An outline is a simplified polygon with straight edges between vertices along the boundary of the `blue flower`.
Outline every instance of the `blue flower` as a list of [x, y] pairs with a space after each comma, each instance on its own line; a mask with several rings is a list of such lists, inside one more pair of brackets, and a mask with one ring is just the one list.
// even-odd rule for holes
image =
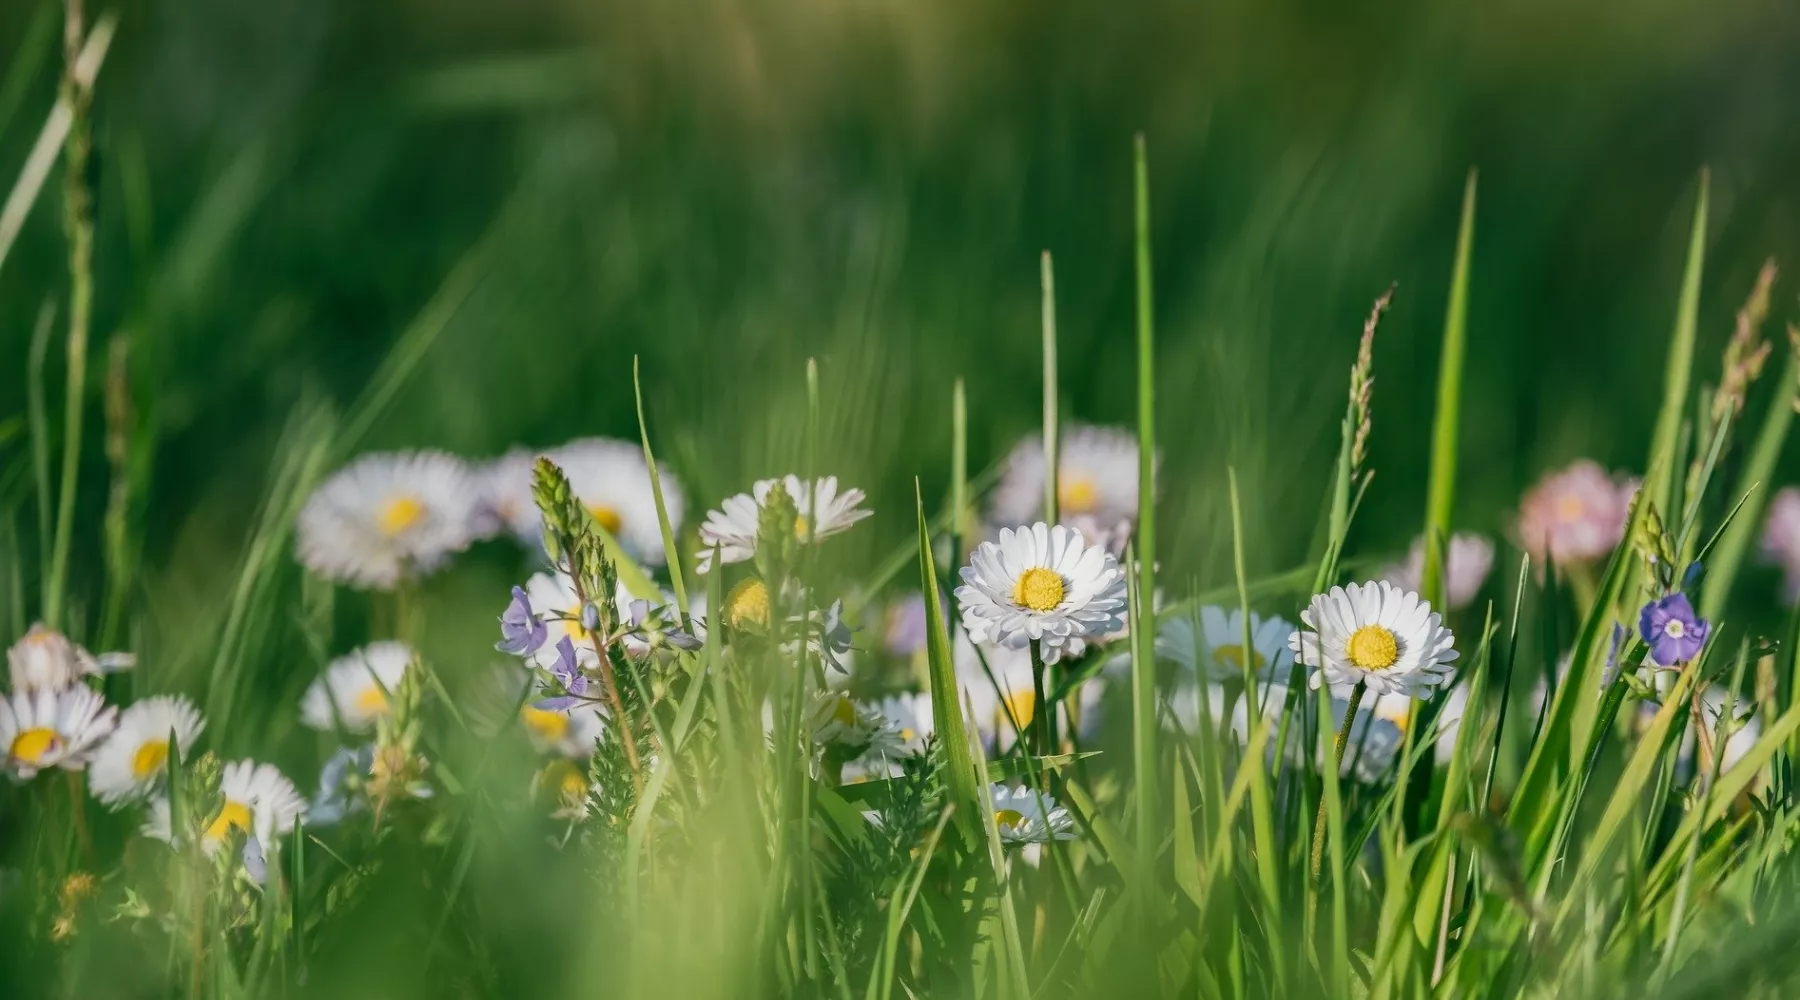
[[512, 601], [500, 618], [503, 640], [495, 646], [500, 651], [516, 655], [529, 655], [537, 651], [547, 640], [547, 627], [541, 618], [534, 614], [528, 596], [522, 587], [514, 586], [512, 590]]
[[355, 793], [363, 778], [369, 774], [373, 760], [373, 746], [365, 746], [360, 748], [343, 747], [334, 752], [322, 768], [319, 792], [307, 808], [306, 820], [307, 826], [318, 827], [334, 825], [363, 807], [363, 800]]
[[537, 703], [537, 707], [546, 711], [564, 710], [576, 703], [587, 693], [588, 677], [580, 670], [572, 640], [565, 635], [556, 645], [557, 660], [548, 669], [563, 694]]
[[1640, 636], [1649, 647], [1651, 662], [1661, 667], [1675, 667], [1696, 657], [1704, 645], [1710, 627], [1708, 622], [1697, 615], [1685, 594], [1678, 592], [1646, 604], [1640, 613], [1639, 628]]

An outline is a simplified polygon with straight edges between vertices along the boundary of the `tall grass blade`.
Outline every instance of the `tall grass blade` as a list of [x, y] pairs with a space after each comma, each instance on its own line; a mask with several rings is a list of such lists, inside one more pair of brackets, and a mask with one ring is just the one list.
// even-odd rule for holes
[[1793, 418], [1796, 399], [1800, 392], [1800, 351], [1790, 344], [1769, 408], [1738, 480], [1735, 494], [1746, 498], [1743, 507], [1725, 529], [1707, 564], [1707, 574], [1700, 605], [1701, 616], [1716, 621], [1724, 611], [1744, 558], [1763, 521], [1763, 513], [1767, 507], [1769, 490], [1758, 487], [1771, 481]]
[[1701, 282], [1704, 262], [1709, 196], [1709, 172], [1703, 169], [1700, 173], [1685, 265], [1677, 303], [1676, 318], [1667, 360], [1663, 395], [1646, 468], [1648, 475], [1644, 485], [1645, 494], [1656, 502], [1658, 509], [1668, 516], [1676, 509], [1673, 496], [1677, 475], [1677, 450], [1693, 365]]
[[945, 754], [945, 768], [951, 801], [957, 808], [957, 826], [971, 839], [977, 834], [976, 817], [980, 816], [974, 764], [969, 752], [969, 739], [962, 712], [949, 633], [945, 622], [943, 597], [938, 582], [929, 529], [925, 516], [920, 486], [915, 479], [915, 496], [918, 524], [918, 559], [927, 620], [927, 654], [934, 727]]
[[1147, 889], [1150, 869], [1161, 834], [1159, 799], [1154, 642], [1154, 616], [1147, 606], [1155, 593], [1156, 528], [1155, 521], [1155, 357], [1148, 185], [1145, 138], [1140, 132], [1135, 139], [1134, 182], [1137, 313], [1137, 372], [1139, 489], [1137, 518], [1134, 533], [1136, 595], [1128, 608], [1134, 622], [1131, 630], [1133, 729], [1133, 773], [1137, 776], [1135, 830], [1141, 888]]
[[1043, 376], [1042, 430], [1045, 468], [1043, 509], [1045, 522], [1052, 524], [1059, 523], [1060, 482], [1059, 473], [1060, 463], [1057, 341], [1054, 273], [1051, 253], [1046, 249], [1041, 256], [1041, 321]]
[[1444, 562], [1453, 519], [1462, 382], [1466, 340], [1468, 290], [1477, 190], [1477, 172], [1471, 169], [1466, 180], [1443, 337], [1427, 497], [1424, 543], [1423, 597], [1435, 607], [1444, 608]]
[[633, 378], [634, 396], [642, 446], [648, 471], [665, 557], [678, 610], [684, 623], [690, 619], [690, 611], [680, 557], [680, 551], [672, 528], [662, 485], [662, 480], [648, 434], [642, 395], [639, 358], [633, 355]]

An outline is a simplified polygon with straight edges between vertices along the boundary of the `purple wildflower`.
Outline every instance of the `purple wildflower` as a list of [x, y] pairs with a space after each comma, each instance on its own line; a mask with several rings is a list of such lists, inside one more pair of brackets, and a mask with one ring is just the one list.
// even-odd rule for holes
[[1646, 604], [1640, 613], [1639, 630], [1641, 638], [1649, 646], [1651, 662], [1661, 667], [1673, 667], [1691, 660], [1702, 650], [1709, 630], [1709, 623], [1697, 615], [1685, 594], [1678, 592]]
[[512, 601], [500, 618], [503, 640], [495, 646], [500, 651], [516, 655], [529, 655], [535, 653], [547, 640], [547, 627], [541, 618], [534, 614], [528, 596], [522, 587], [514, 586], [512, 590]]

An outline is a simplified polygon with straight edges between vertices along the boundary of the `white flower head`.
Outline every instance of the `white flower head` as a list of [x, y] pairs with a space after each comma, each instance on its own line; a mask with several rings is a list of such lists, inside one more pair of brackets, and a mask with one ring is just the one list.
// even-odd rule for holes
[[[222, 771], [220, 792], [225, 802], [202, 835], [202, 847], [209, 856], [215, 853], [230, 832], [236, 830], [266, 848], [280, 836], [291, 833], [306, 808], [306, 802], [294, 784], [273, 765], [246, 759], [226, 764]], [[172, 829], [168, 798], [160, 797], [153, 800], [143, 828], [144, 835], [173, 844], [176, 838]]]
[[[1434, 756], [1438, 764], [1447, 764], [1452, 758], [1463, 718], [1467, 710], [1469, 691], [1467, 684], [1453, 686], [1436, 718]], [[1391, 723], [1404, 735], [1411, 727], [1424, 704], [1405, 694], [1391, 693], [1375, 698], [1372, 704], [1365, 700], [1366, 707], [1376, 718]], [[1335, 692], [1343, 696], [1347, 691]]]
[[819, 693], [815, 698], [809, 717], [814, 742], [818, 745], [857, 748], [891, 758], [901, 755], [901, 741], [896, 731], [875, 707], [856, 701], [847, 693], [827, 690]]
[[[638, 562], [651, 566], [662, 565], [666, 560], [652, 482], [640, 444], [595, 436], [577, 440], [550, 451], [548, 457], [563, 470], [576, 497], [600, 525]], [[676, 479], [661, 463], [657, 463], [664, 503], [672, 531], [679, 531], [686, 509], [685, 495]]]
[[25, 780], [52, 766], [81, 771], [100, 742], [113, 731], [117, 720], [117, 708], [106, 705], [98, 692], [81, 684], [58, 691], [43, 689], [16, 692], [8, 698], [0, 698], [0, 748], [5, 749], [5, 771], [16, 780]]
[[605, 723], [598, 710], [592, 704], [575, 704], [566, 709], [539, 708], [531, 699], [520, 708], [520, 719], [533, 746], [539, 751], [585, 762], [593, 754], [596, 742], [601, 736]]
[[1155, 647], [1157, 655], [1178, 664], [1189, 676], [1202, 666], [1207, 678], [1217, 680], [1242, 679], [1247, 660], [1254, 676], [1284, 682], [1289, 678], [1294, 657], [1286, 642], [1295, 629], [1292, 624], [1278, 617], [1264, 617], [1252, 612], [1250, 616], [1250, 647], [1247, 653], [1244, 644], [1244, 615], [1241, 608], [1228, 611], [1215, 605], [1199, 608], [1198, 617], [1191, 613], [1176, 614], [1163, 621], [1157, 632]]
[[340, 725], [346, 732], [359, 733], [370, 731], [378, 719], [389, 712], [391, 698], [415, 657], [412, 648], [403, 642], [389, 640], [372, 643], [332, 661], [323, 675], [308, 688], [301, 702], [302, 721], [308, 726], [321, 731], [335, 731]]
[[[1405, 734], [1400, 725], [1373, 712], [1366, 699], [1352, 724], [1339, 775], [1366, 783], [1376, 782], [1385, 774], [1404, 745]], [[1291, 691], [1286, 684], [1271, 682], [1258, 687], [1258, 708], [1260, 717], [1269, 717], [1270, 726], [1277, 726]], [[1341, 731], [1349, 706], [1347, 699], [1333, 696], [1331, 725], [1324, 735], [1326, 746], [1312, 755], [1323, 767], [1337, 733]], [[1249, 731], [1248, 706], [1240, 697], [1233, 705], [1231, 730], [1240, 743], [1247, 742]], [[1290, 732], [1285, 755], [1288, 762], [1296, 763], [1308, 757], [1307, 742], [1294, 727]], [[1272, 761], [1275, 748], [1275, 730], [1271, 729], [1265, 752]], [[1316, 694], [1302, 693], [1301, 698], [1317, 698]]]
[[111, 673], [135, 667], [135, 657], [127, 653], [106, 653], [96, 657], [61, 633], [36, 622], [7, 652], [11, 687], [14, 693], [40, 690], [61, 691], [75, 684], [84, 677]]
[[843, 532], [874, 512], [859, 507], [866, 496], [861, 489], [848, 488], [840, 492], [837, 477], [829, 476], [815, 480], [811, 488], [798, 476], [790, 474], [780, 479], [767, 479], [756, 482], [750, 493], [734, 495], [725, 499], [718, 510], [709, 511], [700, 529], [701, 550], [697, 562], [698, 572], [705, 573], [711, 570], [713, 548], [718, 547], [721, 562], [728, 564], [746, 561], [754, 556], [761, 510], [775, 485], [780, 482], [800, 513], [794, 529], [798, 540], [821, 539]]
[[1051, 841], [1067, 841], [1077, 837], [1073, 817], [1047, 793], [1027, 787], [1012, 788], [995, 782], [990, 789], [993, 805], [993, 817], [1000, 839], [1007, 844], [1039, 844]]
[[533, 488], [536, 461], [544, 450], [517, 447], [474, 468], [473, 473], [480, 496], [475, 535], [483, 539], [507, 532], [531, 549], [541, 546], [541, 513], [537, 508]]
[[481, 527], [482, 492], [475, 476], [461, 459], [436, 451], [367, 454], [335, 473], [309, 497], [297, 520], [297, 550], [300, 563], [324, 578], [366, 589], [391, 590], [405, 578], [431, 572], [452, 554], [468, 547]]
[[[957, 632], [953, 655], [958, 687], [984, 746], [1000, 754], [1012, 749], [1020, 733], [1029, 732], [1036, 715], [1037, 703], [1029, 651], [987, 644], [978, 647], [971, 642], [966, 634]], [[1084, 683], [1075, 697], [1079, 712], [1080, 736], [1086, 741], [1098, 733], [1104, 689], [1104, 679], [1095, 676]]]
[[119, 717], [117, 728], [97, 749], [92, 758], [89, 781], [92, 792], [99, 801], [113, 810], [144, 798], [160, 788], [167, 772], [171, 735], [184, 761], [205, 726], [199, 710], [185, 696], [163, 695], [143, 699], [128, 707]]
[[[1096, 528], [1110, 531], [1121, 522], [1130, 523], [1136, 518], [1139, 502], [1138, 448], [1135, 434], [1121, 428], [1070, 424], [1059, 434], [1058, 505], [1061, 522], [1083, 528], [1085, 534], [1094, 535]], [[1043, 519], [1046, 467], [1042, 435], [1035, 434], [1021, 441], [1012, 451], [993, 497], [993, 520], [1003, 524], [1021, 524]], [[1099, 543], [1102, 539], [1090, 536], [1089, 541]]]
[[1315, 668], [1310, 680], [1315, 689], [1322, 681], [1336, 687], [1363, 682], [1377, 696], [1393, 693], [1424, 696], [1453, 677], [1456, 652], [1451, 631], [1443, 626], [1441, 617], [1416, 595], [1383, 581], [1332, 588], [1328, 593], [1316, 595], [1301, 616], [1304, 630], [1292, 634], [1288, 643], [1305, 665]]
[[982, 542], [960, 573], [965, 584], [955, 590], [965, 629], [974, 643], [990, 642], [1018, 650], [1038, 640], [1045, 663], [1060, 661], [1074, 640], [1111, 633], [1124, 628], [1127, 584], [1117, 559], [1099, 545], [1088, 545], [1075, 529], [1038, 523], [1028, 528], [1000, 530], [998, 542]]
[[[1452, 535], [1445, 554], [1444, 587], [1449, 610], [1457, 610], [1467, 606], [1480, 591], [1494, 565], [1495, 547], [1487, 537], [1478, 534], [1458, 532]], [[1405, 562], [1392, 565], [1382, 571], [1381, 577], [1402, 590], [1418, 592], [1422, 589], [1425, 555], [1424, 538], [1417, 538], [1413, 543]]]

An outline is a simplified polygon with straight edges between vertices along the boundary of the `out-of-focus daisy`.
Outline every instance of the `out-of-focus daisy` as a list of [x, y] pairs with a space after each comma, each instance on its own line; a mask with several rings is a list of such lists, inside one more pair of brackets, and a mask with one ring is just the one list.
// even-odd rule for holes
[[[1138, 449], [1135, 434], [1120, 428], [1073, 424], [1064, 428], [1059, 441], [1058, 502], [1060, 521], [1097, 536], [1122, 522], [1128, 525], [1136, 517], [1139, 500]], [[1025, 524], [1042, 519], [1046, 468], [1042, 436], [1035, 434], [1021, 441], [1013, 450], [993, 497], [993, 521], [1002, 524]], [[1103, 537], [1088, 537], [1089, 544], [1101, 544]]]
[[817, 696], [809, 715], [814, 742], [821, 746], [853, 749], [862, 748], [890, 757], [899, 756], [902, 748], [897, 732], [875, 707], [855, 701], [848, 693], [826, 690]]
[[[1445, 554], [1444, 585], [1449, 610], [1457, 610], [1467, 606], [1480, 591], [1493, 566], [1495, 551], [1493, 543], [1483, 535], [1459, 532], [1452, 535]], [[1425, 554], [1423, 537], [1414, 540], [1405, 562], [1391, 565], [1381, 572], [1382, 578], [1404, 591], [1419, 592], [1422, 586]]]
[[877, 710], [893, 731], [903, 751], [907, 753], [923, 752], [925, 739], [934, 733], [935, 727], [931, 695], [927, 692], [890, 695], [882, 699]]
[[1041, 843], [1072, 840], [1076, 837], [1075, 824], [1071, 815], [1048, 794], [1028, 787], [1014, 788], [995, 782], [990, 788], [995, 826], [1001, 840], [1008, 845]]
[[119, 717], [117, 728], [95, 751], [90, 772], [90, 787], [95, 797], [110, 808], [117, 808], [147, 796], [160, 787], [167, 771], [171, 734], [182, 758], [186, 759], [195, 741], [205, 728], [198, 709], [184, 696], [164, 695], [144, 699], [128, 707]]
[[1203, 666], [1206, 678], [1217, 680], [1242, 679], [1246, 659], [1255, 676], [1281, 681], [1289, 678], [1294, 656], [1287, 644], [1295, 626], [1279, 617], [1263, 617], [1251, 612], [1250, 650], [1244, 648], [1243, 609], [1226, 610], [1215, 606], [1199, 608], [1198, 623], [1192, 613], [1176, 614], [1166, 619], [1158, 629], [1155, 645], [1157, 655], [1175, 663], [1190, 675]]
[[843, 532], [874, 512], [859, 507], [866, 496], [861, 489], [849, 488], [840, 491], [837, 479], [831, 476], [817, 479], [811, 487], [797, 476], [791, 474], [780, 478], [756, 481], [750, 493], [740, 493], [725, 499], [718, 510], [709, 511], [699, 531], [702, 546], [697, 563], [698, 571], [704, 573], [711, 570], [713, 548], [718, 547], [721, 561], [726, 564], [748, 561], [754, 554], [761, 510], [774, 486], [780, 482], [794, 502], [799, 513], [794, 532], [799, 540], [821, 539]]
[[[278, 837], [291, 833], [306, 809], [306, 803], [294, 784], [273, 765], [247, 759], [225, 764], [219, 789], [225, 802], [202, 836], [202, 847], [210, 857], [233, 829], [237, 830], [265, 847]], [[154, 799], [143, 829], [144, 835], [171, 843], [175, 842], [167, 797]]]
[[301, 703], [302, 720], [308, 727], [330, 732], [341, 726], [346, 732], [359, 733], [371, 730], [377, 719], [389, 713], [391, 696], [402, 680], [414, 657], [414, 651], [405, 643], [391, 640], [373, 643], [331, 662], [322, 676], [309, 687]]
[[[1451, 689], [1443, 707], [1438, 714], [1436, 724], [1435, 758], [1439, 764], [1448, 763], [1452, 757], [1468, 699], [1468, 685], [1457, 685]], [[1424, 709], [1426, 703], [1403, 694], [1386, 694], [1374, 700], [1371, 710], [1376, 718], [1392, 723], [1403, 735], [1410, 729], [1417, 714]]]
[[[656, 508], [652, 482], [640, 445], [616, 439], [597, 437], [576, 440], [551, 451], [548, 456], [563, 470], [575, 494], [599, 524], [639, 563], [654, 566], [664, 564], [666, 555]], [[679, 531], [686, 511], [686, 498], [677, 480], [659, 463], [659, 473], [666, 511], [672, 531]]]
[[1443, 626], [1441, 617], [1417, 596], [1384, 581], [1348, 585], [1316, 596], [1301, 616], [1304, 630], [1292, 634], [1288, 643], [1304, 664], [1315, 669], [1310, 679], [1313, 687], [1326, 682], [1336, 690], [1362, 681], [1375, 696], [1393, 693], [1423, 696], [1452, 678], [1456, 656], [1451, 631]]
[[1542, 479], [1521, 500], [1517, 529], [1520, 543], [1541, 565], [1546, 556], [1561, 564], [1594, 561], [1607, 555], [1622, 540], [1638, 482], [1615, 478], [1595, 461], [1584, 459]]
[[[1403, 747], [1405, 732], [1390, 719], [1380, 717], [1366, 707], [1359, 711], [1352, 725], [1340, 772], [1341, 776], [1369, 783], [1379, 780]], [[1258, 688], [1260, 717], [1273, 717], [1282, 712], [1289, 696], [1288, 685], [1271, 682]], [[1240, 743], [1247, 742], [1250, 730], [1247, 705], [1241, 697], [1233, 704], [1232, 731]], [[1306, 759], [1308, 741], [1297, 725], [1290, 728], [1285, 758], [1291, 763]], [[1328, 745], [1341, 730], [1349, 707], [1347, 699], [1334, 696], [1332, 700], [1332, 717], [1325, 741]], [[1273, 760], [1276, 738], [1273, 728], [1266, 747], [1269, 760]], [[1328, 746], [1313, 756], [1323, 765]], [[1301, 692], [1300, 698], [1317, 698], [1316, 694]], [[1278, 721], [1271, 718], [1270, 726], [1279, 725]]]
[[[985, 644], [978, 648], [960, 631], [954, 640], [953, 655], [959, 692], [966, 697], [973, 724], [984, 744], [1000, 754], [1014, 747], [1019, 733], [1029, 731], [1037, 710], [1031, 665], [1028, 651]], [[1075, 698], [1080, 725], [1079, 734], [1085, 739], [1093, 735], [1099, 722], [1104, 681], [1096, 676], [1083, 684]], [[1053, 686], [1047, 677], [1047, 688]]]
[[1000, 530], [998, 542], [983, 542], [960, 572], [964, 584], [955, 590], [965, 629], [972, 640], [1021, 649], [1038, 640], [1045, 663], [1060, 661], [1072, 639], [1118, 631], [1124, 627], [1126, 580], [1116, 558], [1099, 546], [1087, 545], [1077, 531], [1060, 525], [1052, 527], [1040, 522], [1028, 528]]
[[440, 451], [367, 454], [334, 474], [313, 493], [301, 511], [296, 528], [299, 560], [309, 569], [327, 579], [367, 589], [393, 589], [403, 578], [433, 571], [452, 554], [468, 547], [480, 525], [482, 493], [474, 475], [464, 461]]
[[1764, 562], [1780, 567], [1784, 576], [1784, 595], [1789, 604], [1800, 599], [1800, 488], [1790, 486], [1780, 490], [1771, 501], [1760, 541], [1760, 553]]
[[78, 684], [60, 691], [43, 690], [20, 691], [0, 701], [0, 746], [6, 749], [5, 768], [17, 780], [26, 780], [53, 766], [76, 771], [84, 768], [96, 747], [116, 728], [117, 708], [106, 705], [98, 692]]
[[577, 704], [565, 709], [543, 708], [527, 702], [520, 710], [520, 720], [534, 747], [541, 752], [553, 753], [570, 759], [585, 760], [591, 756], [604, 728], [604, 721], [593, 705]]
[[534, 548], [541, 545], [541, 513], [536, 506], [533, 488], [536, 460], [545, 451], [538, 449], [514, 448], [499, 457], [480, 464], [472, 470], [480, 496], [474, 533], [477, 537], [488, 538], [504, 532], [512, 535], [525, 546]]
[[117, 672], [135, 666], [135, 657], [126, 653], [106, 653], [96, 657], [61, 633], [37, 622], [7, 651], [11, 688], [14, 693], [39, 690], [60, 691], [73, 685], [83, 677]]
[[533, 797], [554, 806], [552, 817], [572, 822], [585, 818], [589, 811], [590, 787], [588, 775], [584, 766], [571, 759], [563, 758], [549, 762], [534, 775], [532, 783]]

